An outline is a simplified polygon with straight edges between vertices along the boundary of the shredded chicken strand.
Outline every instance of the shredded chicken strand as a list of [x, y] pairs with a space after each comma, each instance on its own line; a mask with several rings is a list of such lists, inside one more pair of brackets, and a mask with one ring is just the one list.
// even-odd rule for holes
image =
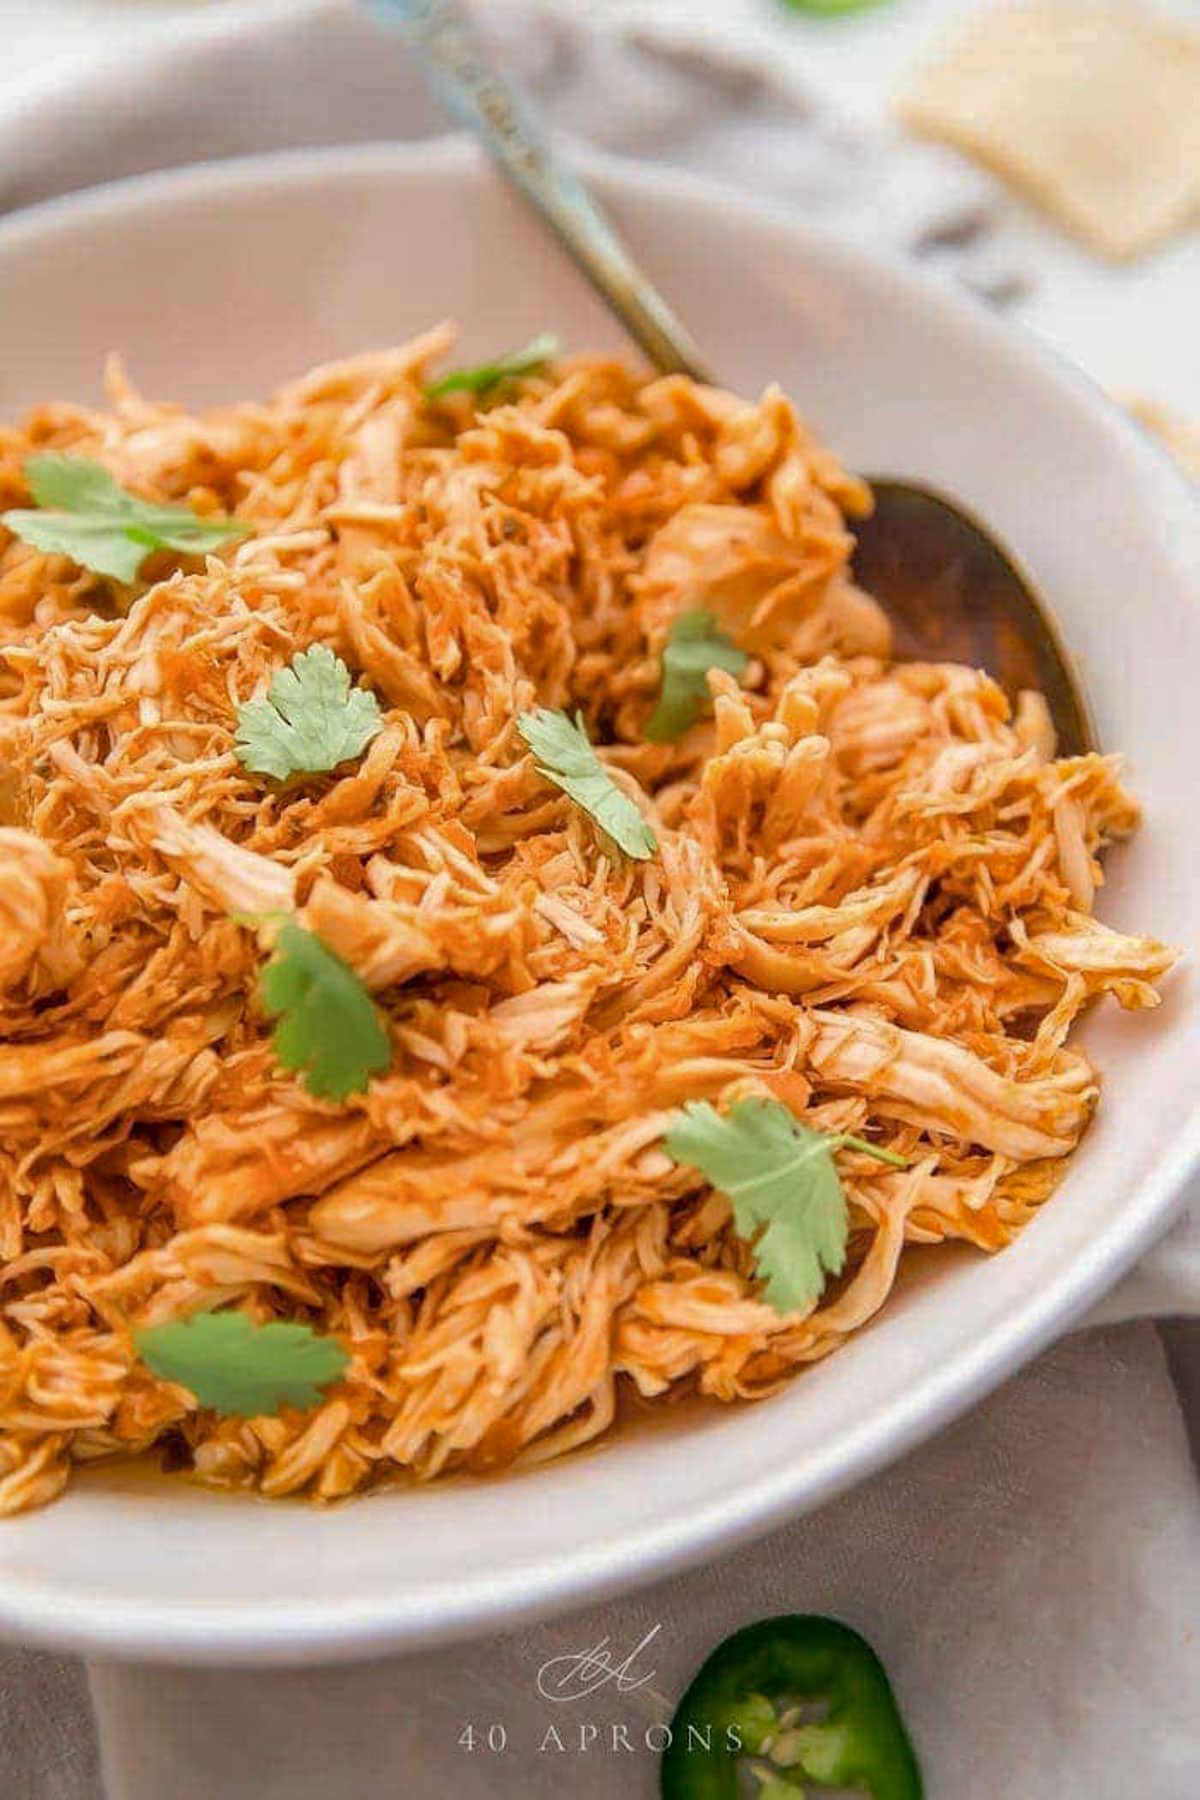
[[[424, 398], [427, 365], [453, 342], [442, 326], [413, 343], [317, 368], [271, 400], [198, 417], [144, 400], [114, 363], [107, 413], [51, 404], [0, 436], [0, 500], [26, 505], [25, 457], [49, 449], [91, 457], [147, 497], [237, 515], [254, 534], [203, 565], [155, 553], [130, 591], [11, 538], [0, 547], [0, 1512], [49, 1502], [77, 1464], [161, 1445], [207, 1483], [332, 1500], [389, 1478], [546, 1459], [603, 1435], [629, 1404], [693, 1392], [724, 1402], [761, 1396], [856, 1333], [887, 1300], [909, 1247], [955, 1241], [996, 1252], [1050, 1195], [1097, 1102], [1097, 1074], [1067, 1036], [1086, 1005], [1108, 993], [1128, 1010], [1153, 1006], [1172, 952], [1093, 918], [1103, 848], [1138, 821], [1112, 757], [1055, 760], [1052, 722], [1038, 694], [1010, 703], [986, 674], [953, 665], [891, 663], [888, 620], [849, 575], [852, 523], [871, 498], [811, 437], [776, 387], [755, 403], [676, 377], [648, 381], [609, 361], [569, 361], [487, 397]], [[767, 1306], [725, 1201], [661, 1148], [677, 1106], [757, 1095], [781, 1100], [813, 1128], [870, 1135], [907, 1159], [903, 1171], [843, 1153], [852, 1234], [847, 1269], [806, 1316]], [[309, 1322], [348, 1347], [350, 1367], [313, 1412], [221, 1418], [137, 1361], [132, 1330], [220, 1304]], [[317, 933], [371, 989], [393, 1041], [391, 1068], [341, 1106], [315, 1099], [274, 1059], [257, 980], [280, 911]], [[328, 644], [383, 705], [384, 727], [357, 763], [283, 786], [246, 772], [235, 756], [236, 709], [299, 651]], [[532, 706], [580, 708], [615, 780], [638, 797], [660, 845], [652, 861], [626, 864], [581, 810], [538, 777], [514, 723]], [[643, 737], [672, 620], [701, 607], [750, 655], [742, 680], [712, 673], [713, 712], [668, 746]]]

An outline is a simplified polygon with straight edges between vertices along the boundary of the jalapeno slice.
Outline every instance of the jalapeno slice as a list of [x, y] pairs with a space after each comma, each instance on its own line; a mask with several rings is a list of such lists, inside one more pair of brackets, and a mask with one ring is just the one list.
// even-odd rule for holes
[[[706, 1660], [679, 1703], [661, 1769], [662, 1800], [737, 1800], [739, 1757], [761, 1758], [771, 1771], [769, 1791], [781, 1794], [811, 1785], [860, 1789], [873, 1800], [922, 1800], [924, 1789], [916, 1758], [884, 1668], [868, 1643], [847, 1625], [819, 1615], [785, 1615], [749, 1626], [724, 1641]], [[823, 1702], [826, 1715], [817, 1723], [802, 1723], [803, 1707]]]

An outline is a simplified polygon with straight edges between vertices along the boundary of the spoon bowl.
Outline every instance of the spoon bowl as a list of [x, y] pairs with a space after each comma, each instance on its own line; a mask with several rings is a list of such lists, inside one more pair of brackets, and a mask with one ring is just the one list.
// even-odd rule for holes
[[954, 661], [987, 670], [1013, 700], [1025, 689], [1043, 693], [1056, 729], [1058, 755], [1075, 756], [1096, 747], [1082, 690], [1051, 617], [1012, 555], [961, 507], [928, 488], [907, 481], [868, 477], [876, 503], [870, 517], [855, 524], [856, 547], [853, 562], [856, 580], [883, 606], [893, 627], [895, 656], [902, 661]]

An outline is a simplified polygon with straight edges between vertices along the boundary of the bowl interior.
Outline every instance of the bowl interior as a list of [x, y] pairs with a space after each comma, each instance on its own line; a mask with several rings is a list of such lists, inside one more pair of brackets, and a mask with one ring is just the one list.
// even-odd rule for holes
[[[461, 1481], [381, 1495], [333, 1513], [214, 1495], [121, 1469], [90, 1474], [53, 1508], [9, 1522], [0, 1535], [0, 1632], [34, 1641], [178, 1660], [312, 1660], [486, 1629], [663, 1573], [818, 1503], [944, 1422], [1046, 1341], [1119, 1274], [1163, 1223], [1200, 1145], [1194, 1083], [1200, 1016], [1186, 971], [1158, 1013], [1127, 1018], [1108, 1006], [1088, 1026], [1088, 1041], [1105, 1074], [1105, 1102], [1064, 1187], [1018, 1243], [996, 1260], [951, 1253], [926, 1259], [875, 1325], [769, 1402], [735, 1411], [682, 1407], [565, 1463], [484, 1483]], [[1148, 818], [1137, 842], [1111, 860], [1104, 916], [1185, 945], [1194, 937], [1200, 864], [1193, 783], [1200, 760], [1195, 518], [1182, 481], [1081, 378], [970, 305], [814, 237], [790, 220], [696, 183], [597, 162], [591, 171], [607, 205], [729, 383], [750, 392], [778, 378], [820, 432], [852, 465], [922, 478], [966, 500], [1019, 552], [1051, 602], [1083, 668], [1102, 742], [1125, 750]], [[0, 227], [0, 413], [52, 398], [97, 399], [103, 355], [119, 348], [139, 386], [156, 396], [210, 404], [262, 392], [311, 363], [407, 336], [448, 315], [462, 322], [464, 354], [491, 352], [553, 327], [570, 347], [620, 346], [618, 332], [538, 227], [460, 145], [290, 155], [141, 181], [47, 207]]]

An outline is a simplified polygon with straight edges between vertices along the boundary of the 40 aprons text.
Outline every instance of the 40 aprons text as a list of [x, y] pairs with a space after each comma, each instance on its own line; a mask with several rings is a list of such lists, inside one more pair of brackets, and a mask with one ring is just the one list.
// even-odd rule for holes
[[[522, 1744], [501, 1721], [483, 1725], [467, 1722], [457, 1737], [458, 1748], [469, 1753], [497, 1754], [510, 1753], [567, 1754], [662, 1753], [672, 1745], [673, 1735], [670, 1724], [632, 1725], [626, 1722], [583, 1721], [551, 1723], [527, 1733]], [[719, 1745], [736, 1754], [743, 1749], [740, 1728], [734, 1725], [719, 1729], [711, 1725], [687, 1725], [685, 1747], [692, 1752], [710, 1751]]]

